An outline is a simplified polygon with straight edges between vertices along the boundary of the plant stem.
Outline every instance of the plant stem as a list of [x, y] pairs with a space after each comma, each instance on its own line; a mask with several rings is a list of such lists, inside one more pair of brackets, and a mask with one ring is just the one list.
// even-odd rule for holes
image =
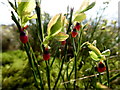
[[24, 47], [26, 51], [28, 57], [29, 63], [31, 67], [35, 81], [37, 87], [39, 90], [39, 86], [37, 80], [37, 76], [35, 71], [34, 66], [32, 62], [32, 58], [29, 52], [29, 49], [26, 43], [25, 45], [24, 43]]
[[41, 47], [40, 47], [42, 50], [43, 53], [43, 44], [42, 46], [43, 39], [43, 35], [44, 37], [43, 32], [41, 22], [41, 9], [39, 5], [39, 2], [36, 0], [36, 8], [35, 8], [37, 15], [38, 28], [38, 38], [40, 39], [40, 43]]
[[51, 63], [50, 67], [52, 67], [53, 64], [55, 60], [57, 54], [59, 50], [59, 47], [57, 47], [55, 54]]
[[[63, 82], [65, 82], [64, 77], [65, 76], [61, 74], [61, 75]], [[67, 89], [66, 84], [64, 84], [65, 89]], [[65, 73], [65, 72], [64, 71], [64, 73]]]
[[[73, 41], [74, 53], [75, 60], [74, 61], [75, 73], [74, 79], [76, 80], [77, 76], [77, 63], [76, 56], [77, 56], [75, 43], [75, 39], [73, 37]], [[76, 81], [74, 81], [74, 90], [76, 87]]]
[[[55, 84], [53, 88], [53, 90], [55, 90], [55, 88], [61, 75], [62, 69], [63, 68], [63, 65], [65, 60], [65, 56], [67, 52], [65, 51], [65, 53], [64, 53], [64, 58], [63, 57], [62, 63], [60, 68], [60, 71], [59, 71], [56, 81], [55, 81]], [[66, 45], [65, 50], [67, 49], [67, 45]], [[67, 44], [67, 43], [66, 43]]]
[[48, 86], [49, 90], [50, 90], [50, 69], [48, 63], [48, 61], [45, 61], [46, 65], [46, 71], [48, 83]]
[[110, 83], [109, 74], [108, 64], [108, 60], [105, 60], [106, 69], [107, 77], [108, 87], [110, 87]]
[[72, 24], [72, 19], [73, 11], [73, 7], [70, 12], [69, 25], [68, 24], [67, 35], [68, 33], [69, 31], [70, 33], [70, 28]]
[[102, 81], [100, 71], [99, 74], [99, 81], [102, 85]]
[[16, 18], [12, 10], [11, 12], [12, 16], [11, 16], [13, 21], [14, 21], [17, 26], [19, 31], [21, 30], [21, 28], [20, 24]]
[[[62, 70], [65, 59], [66, 53], [67, 55], [67, 50], [68, 40], [66, 40], [66, 42], [64, 52], [64, 57], [62, 61], [62, 62], [59, 73], [58, 74], [57, 78], [54, 85], [53, 90], [55, 90], [55, 88], [61, 75]], [[70, 28], [72, 24], [72, 19], [73, 9], [71, 9], [70, 15], [68, 28], [67, 33], [70, 31]]]
[[42, 89], [44, 89], [43, 86], [43, 84], [41, 76], [38, 65], [38, 61], [37, 60], [31, 47], [28, 41], [27, 45], [29, 48], [30, 53], [31, 51], [32, 56], [32, 60], [34, 64], [36, 67], [37, 71], [40, 81], [40, 85]]
[[[118, 77], [120, 77], [120, 73], [119, 73], [115, 75], [109, 79], [110, 82], [114, 80]], [[107, 81], [106, 81], [102, 84], [106, 85], [107, 83]]]

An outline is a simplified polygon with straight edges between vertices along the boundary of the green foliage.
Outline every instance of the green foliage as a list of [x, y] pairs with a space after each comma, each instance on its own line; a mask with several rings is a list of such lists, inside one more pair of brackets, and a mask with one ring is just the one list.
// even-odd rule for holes
[[59, 33], [62, 29], [62, 25], [61, 18], [62, 17], [61, 14], [58, 14], [54, 16], [50, 21], [48, 25], [48, 31], [47, 29], [48, 35], [49, 37], [54, 36]]
[[81, 13], [87, 11], [95, 6], [95, 2], [93, 2], [83, 10], [82, 9]]
[[[23, 1], [25, 0], [20, 0], [22, 1], [17, 1], [19, 2], [15, 5], [9, 1], [8, 1], [11, 6], [15, 11], [18, 15], [20, 17], [17, 17], [21, 19], [21, 22], [20, 20], [21, 24], [20, 22], [21, 25], [23, 28], [25, 25], [29, 20], [37, 18], [36, 15], [32, 15], [31, 17], [31, 13], [35, 8], [35, 1], [33, 0], [28, 1], [30, 0]], [[14, 14], [12, 11], [12, 19], [17, 23], [17, 19], [16, 19]], [[15, 6], [18, 5], [17, 7]], [[18, 25], [19, 24], [17, 24], [17, 25]]]
[[91, 51], [89, 51], [90, 56], [93, 60], [98, 61], [99, 59], [99, 58], [96, 54], [95, 52]]
[[69, 36], [69, 35], [62, 32], [60, 32], [56, 35], [55, 36], [54, 38], [58, 41], [65, 41]]
[[84, 0], [82, 3], [82, 4], [79, 9], [76, 13], [78, 14], [83, 13], [86, 11], [88, 11], [88, 10], [93, 8], [95, 6], [96, 2], [91, 2], [93, 3], [89, 4], [90, 2], [90, 0]]
[[26, 89], [24, 88], [31, 88], [32, 86], [32, 89], [31, 90], [35, 88], [33, 85], [34, 80], [32, 76], [32, 72], [29, 66], [26, 53], [24, 51], [18, 50], [16, 51], [12, 51], [6, 52], [2, 54], [2, 65], [3, 63], [2, 70], [2, 86], [3, 90], [10, 89], [22, 88]]
[[[36, 89], [34, 85], [34, 79], [28, 62], [27, 57], [25, 52], [20, 50], [16, 50], [18, 51], [14, 51], [4, 52], [2, 55], [2, 62], [6, 62], [5, 61], [8, 60], [7, 62], [11, 62], [12, 63], [4, 63], [4, 65], [2, 67], [2, 77], [3, 75], [2, 82], [2, 87], [4, 90], [9, 89], [15, 89], [20, 88], [34, 90], [32, 89]], [[86, 86], [83, 86], [91, 80], [91, 85], [89, 85], [86, 87], [90, 88], [93, 87], [95, 82], [93, 78], [89, 78], [89, 77], [84, 79], [84, 76], [88, 76], [93, 74], [94, 70], [93, 66], [96, 64], [92, 62], [91, 61], [89, 57], [86, 57], [86, 60], [84, 57], [84, 60], [82, 62], [82, 67], [79, 71], [78, 69], [78, 75], [77, 73], [78, 78], [83, 78], [82, 80], [78, 80], [77, 82], [77, 86], [85, 88]], [[50, 77], [51, 81], [51, 86], [53, 86], [55, 81], [54, 79], [56, 78], [59, 68], [59, 67], [61, 63], [61, 59], [57, 58], [56, 58], [51, 69]], [[42, 75], [42, 78], [45, 85], [45, 88], [47, 88], [46, 72], [46, 68], [45, 63], [46, 62], [42, 61], [42, 58], [39, 54], [38, 58], [41, 71]], [[72, 70], [72, 66], [74, 65], [74, 59], [69, 60], [71, 61], [65, 63], [63, 67], [63, 71], [62, 74], [67, 82], [67, 74], [66, 69], [68, 64], [69, 64], [68, 71], [69, 74]], [[120, 68], [119, 65], [119, 58], [118, 60], [115, 58], [111, 58], [109, 62], [109, 68], [110, 66], [111, 70], [115, 70], [116, 67], [116, 70]], [[65, 85], [60, 83], [63, 82], [62, 78], [61, 76], [60, 81], [58, 84], [59, 89], [60, 87], [63, 88], [64, 86], [62, 85]], [[73, 88], [72, 86], [73, 82], [70, 82], [69, 87], [72, 88]], [[102, 75], [104, 79], [103, 78], [104, 83], [106, 80], [105, 75]], [[116, 88], [117, 86], [115, 87], [114, 85], [116, 84], [111, 84], [111, 89], [112, 87]], [[70, 78], [74, 79], [74, 73], [73, 73]], [[49, 63], [51, 63], [53, 58], [51, 56]], [[77, 68], [79, 68], [79, 62], [82, 60], [79, 60]], [[115, 73], [110, 73], [114, 76]], [[12, 62], [11, 61], [12, 59]]]
[[76, 14], [75, 17], [73, 21], [80, 22], [81, 22], [86, 19], [86, 14], [84, 13], [79, 13], [81, 14]]
[[109, 56], [110, 56], [110, 50], [108, 49], [104, 51], [103, 50], [102, 55]]

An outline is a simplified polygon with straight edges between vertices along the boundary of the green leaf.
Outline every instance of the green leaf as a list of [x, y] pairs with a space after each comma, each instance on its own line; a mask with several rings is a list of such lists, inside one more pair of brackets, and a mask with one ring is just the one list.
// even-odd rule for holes
[[89, 51], [90, 57], [94, 60], [96, 61], [100, 60], [98, 56], [97, 54], [96, 56], [96, 53], [92, 51]]
[[101, 52], [100, 51], [97, 47], [93, 46], [94, 45], [88, 42], [86, 42], [87, 47], [91, 50], [99, 57], [101, 57]]
[[28, 18], [31, 16], [31, 12], [35, 9], [35, 0], [18, 0], [18, 6], [17, 11], [19, 18], [20, 16], [22, 27], [27, 23], [27, 21], [31, 19], [32, 18]]
[[37, 18], [37, 15], [35, 14], [33, 15], [28, 17], [28, 20], [35, 19]]
[[98, 88], [100, 90], [110, 90], [108, 87], [98, 82], [96, 84], [96, 88]]
[[36, 19], [37, 17], [37, 15], [35, 14], [31, 16], [27, 16], [23, 18], [22, 19], [22, 25], [24, 26], [28, 21], [32, 19]]
[[86, 11], [87, 11], [95, 6], [95, 2], [92, 3], [83, 10], [80, 12], [82, 13]]
[[62, 14], [58, 14], [54, 16], [50, 21], [48, 25], [47, 32], [48, 32], [48, 36], [54, 36], [59, 33], [62, 29], [61, 15]]
[[85, 18], [86, 20], [86, 14], [84, 13], [79, 13], [81, 14], [76, 14], [74, 20], [72, 21], [82, 22]]
[[110, 50], [108, 49], [104, 51], [103, 50], [102, 55], [106, 56], [110, 56]]
[[29, 16], [31, 13], [35, 8], [35, 0], [20, 0], [22, 1], [18, 3], [18, 9], [17, 7], [18, 14], [20, 17], [26, 15], [24, 16]]
[[90, 0], [83, 0], [83, 1], [79, 9], [80, 10], [77, 10], [76, 14], [80, 14], [80, 12], [86, 9], [89, 4]]
[[101, 59], [99, 60], [106, 60], [106, 59], [105, 55], [101, 55], [99, 58]]
[[63, 33], [65, 32], [60, 32], [56, 35], [55, 36], [54, 38], [58, 41], [65, 41], [69, 36], [70, 35]]

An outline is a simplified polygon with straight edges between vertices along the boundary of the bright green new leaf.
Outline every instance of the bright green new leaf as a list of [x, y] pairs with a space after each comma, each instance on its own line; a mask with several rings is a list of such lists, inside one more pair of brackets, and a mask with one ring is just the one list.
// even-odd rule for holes
[[98, 82], [96, 84], [96, 88], [100, 90], [110, 90], [108, 87]]
[[65, 32], [60, 32], [56, 35], [55, 36], [54, 38], [58, 41], [65, 41], [69, 36], [70, 35], [63, 33]]
[[89, 4], [90, 0], [83, 0], [83, 1], [80, 7], [77, 11], [76, 14], [78, 14], [86, 8], [87, 8], [87, 7]]
[[52, 36], [52, 37], [59, 33], [62, 29], [61, 15], [62, 14], [58, 14], [54, 16], [50, 21], [48, 25], [47, 32], [48, 32], [48, 36]]
[[35, 9], [35, 0], [20, 0], [22, 1], [18, 3], [18, 6], [17, 11], [19, 16], [21, 17], [25, 15], [26, 16], [30, 16], [31, 12]]
[[100, 51], [97, 47], [93, 46], [94, 45], [88, 42], [86, 42], [87, 47], [91, 50], [99, 57], [101, 57], [101, 52]]
[[29, 16], [23, 17], [21, 21], [22, 22], [22, 26], [24, 26], [28, 21], [32, 19], [36, 19], [37, 17], [37, 15], [35, 14], [31, 16]]
[[102, 55], [106, 56], [110, 56], [110, 50], [108, 49], [104, 51], [103, 50]]
[[80, 12], [82, 13], [86, 11], [87, 11], [95, 6], [95, 2], [92, 3], [83, 10]]
[[105, 55], [101, 55], [101, 57], [99, 57], [101, 61], [102, 60], [106, 60], [106, 59]]
[[96, 53], [92, 51], [89, 51], [90, 57], [94, 60], [96, 61], [100, 60], [98, 56], [97, 54], [96, 56]]
[[74, 20], [72, 21], [82, 22], [85, 18], [86, 20], [86, 14], [84, 13], [79, 13], [81, 14], [76, 14]]
[[34, 16], [31, 17], [31, 13], [35, 8], [35, 0], [18, 0], [18, 6], [17, 11], [19, 18], [20, 16], [22, 26], [24, 26], [27, 22], [29, 20], [34, 18]]
[[93, 2], [89, 5], [90, 0], [84, 0], [81, 6], [77, 12], [75, 13], [77, 14], [82, 13], [86, 11], [87, 11], [95, 6], [95, 2]]
[[37, 14], [35, 14], [33, 15], [28, 17], [28, 20], [35, 19], [37, 18]]

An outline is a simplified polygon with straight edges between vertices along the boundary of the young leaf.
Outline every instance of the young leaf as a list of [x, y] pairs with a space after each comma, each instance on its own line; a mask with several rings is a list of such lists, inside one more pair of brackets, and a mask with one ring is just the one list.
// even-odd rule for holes
[[70, 35], [63, 33], [65, 32], [59, 32], [58, 34], [53, 37], [58, 41], [65, 41], [69, 36]]
[[22, 17], [26, 16], [30, 16], [31, 12], [34, 10], [35, 6], [35, 0], [21, 0], [18, 4], [18, 6], [17, 11], [19, 16]]
[[86, 14], [84, 13], [79, 13], [81, 14], [76, 14], [74, 20], [72, 21], [82, 22], [85, 18], [86, 20]]
[[81, 11], [81, 13], [82, 13], [86, 11], [87, 11], [95, 6], [95, 2], [92, 3], [88, 6], [86, 6], [88, 7]]
[[110, 56], [110, 50], [108, 49], [104, 51], [103, 50], [102, 55], [106, 56]]
[[91, 50], [99, 57], [101, 57], [101, 53], [99, 49], [91, 44], [92, 43], [86, 42], [87, 47]]
[[36, 19], [37, 17], [37, 15], [35, 14], [31, 16], [26, 16], [22, 18], [21, 23], [22, 21], [22, 26], [24, 26], [28, 21], [32, 19]]
[[98, 88], [100, 90], [110, 90], [108, 87], [98, 82], [96, 84], [96, 88]]
[[101, 57], [99, 57], [101, 61], [102, 60], [106, 60], [106, 59], [105, 55], [101, 55]]
[[95, 52], [91, 51], [89, 51], [90, 56], [93, 60], [98, 61], [99, 59], [99, 58], [96, 54]]
[[89, 4], [90, 0], [84, 0], [81, 5], [79, 9], [76, 13], [77, 14], [78, 14], [86, 8], [87, 8], [87, 7]]
[[35, 19], [37, 18], [37, 15], [35, 14], [33, 15], [28, 17], [28, 20]]
[[19, 2], [18, 7], [18, 8], [17, 11], [18, 9], [18, 14], [21, 15], [30, 15], [30, 14], [35, 8], [35, 0], [21, 0], [21, 2]]
[[48, 25], [47, 32], [48, 32], [48, 36], [54, 36], [59, 33], [62, 29], [61, 15], [62, 14], [58, 14], [54, 16], [50, 21]]

